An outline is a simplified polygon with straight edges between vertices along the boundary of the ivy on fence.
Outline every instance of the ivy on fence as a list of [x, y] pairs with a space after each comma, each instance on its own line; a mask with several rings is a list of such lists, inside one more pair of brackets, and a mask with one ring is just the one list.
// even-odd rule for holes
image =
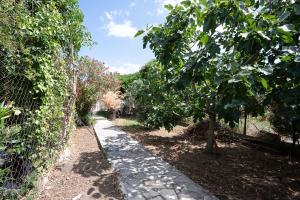
[[[79, 9], [77, 1], [71, 0], [29, 0], [25, 1], [3, 0], [0, 6], [0, 34], [1, 38], [0, 45], [0, 104], [0, 115], [1, 119], [0, 130], [1, 137], [0, 144], [0, 199], [17, 199], [25, 195], [33, 186], [31, 181], [36, 179], [35, 175], [47, 168], [62, 148], [67, 138], [67, 134], [71, 129], [74, 107], [74, 68], [73, 63], [82, 44], [91, 40], [83, 25], [83, 15]], [[7, 110], [10, 104], [12, 110]], [[5, 115], [8, 111], [9, 115]]]

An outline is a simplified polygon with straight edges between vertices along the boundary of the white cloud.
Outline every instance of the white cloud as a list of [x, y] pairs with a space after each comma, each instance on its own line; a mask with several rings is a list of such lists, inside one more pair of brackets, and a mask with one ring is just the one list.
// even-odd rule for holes
[[158, 5], [157, 9], [156, 10], [156, 15], [163, 15], [165, 13], [165, 9], [164, 6], [167, 5], [172, 4], [170, 5], [175, 5], [181, 2], [183, 0], [155, 0], [155, 3], [159, 4]]
[[125, 63], [125, 64], [115, 67], [110, 67], [111, 71], [115, 71], [121, 74], [128, 74], [136, 72], [140, 70], [141, 66], [142, 65], [130, 63]]
[[137, 29], [133, 26], [131, 21], [130, 20], [126, 20], [122, 23], [119, 23], [115, 22], [113, 15], [118, 15], [118, 12], [110, 11], [112, 12], [105, 12], [105, 14], [107, 18], [109, 21], [105, 28], [107, 30], [107, 34], [110, 36], [119, 37], [126, 37], [133, 38], [137, 31]]
[[105, 14], [108, 20], [111, 21], [113, 20], [113, 17], [111, 13], [107, 12], [105, 12]]
[[172, 4], [170, 5], [175, 5], [181, 2], [183, 0], [159, 0], [164, 2], [162, 3], [165, 5]]
[[124, 15], [129, 16], [130, 15], [130, 11], [126, 9], [124, 10], [114, 10], [107, 12], [105, 12], [106, 17], [108, 15], [109, 15], [113, 17], [114, 16], [120, 16]]
[[127, 20], [125, 20], [124, 23], [120, 23], [120, 24], [113, 22], [115, 21], [110, 21], [108, 25], [107, 26], [108, 34], [109, 36], [120, 37], [126, 37], [133, 38], [136, 33], [137, 33], [137, 29], [133, 27], [131, 21]]
[[164, 9], [160, 7], [159, 6], [156, 10], [156, 15], [161, 16], [159, 15], [163, 15], [164, 11]]
[[135, 7], [136, 5], [136, 3], [135, 2], [131, 2], [130, 5], [130, 7]]

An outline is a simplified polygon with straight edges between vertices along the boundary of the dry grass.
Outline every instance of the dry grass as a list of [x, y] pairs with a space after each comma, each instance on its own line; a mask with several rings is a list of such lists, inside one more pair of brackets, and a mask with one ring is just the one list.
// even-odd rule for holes
[[136, 133], [140, 134], [142, 133], [153, 136], [168, 137], [180, 136], [181, 135], [184, 133], [183, 131], [185, 127], [183, 126], [176, 126], [172, 131], [168, 132], [166, 129], [162, 128], [149, 130], [150, 129], [145, 129], [141, 123], [134, 119], [124, 118], [117, 118], [114, 123], [118, 126], [123, 130], [130, 133]]

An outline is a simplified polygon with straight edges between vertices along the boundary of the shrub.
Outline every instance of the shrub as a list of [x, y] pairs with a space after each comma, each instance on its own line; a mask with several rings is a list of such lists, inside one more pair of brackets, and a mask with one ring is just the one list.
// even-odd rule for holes
[[83, 85], [83, 84], [79, 82], [77, 86], [77, 91], [76, 108], [77, 116], [79, 121], [77, 121], [77, 125], [81, 126], [82, 125], [90, 125], [92, 115], [91, 111], [93, 107], [97, 100], [98, 96], [97, 91], [92, 86], [88, 85]]
[[[277, 102], [273, 102], [271, 109], [270, 123], [272, 124], [274, 130], [278, 133], [282, 135], [292, 135], [294, 131], [300, 131], [300, 126], [299, 121], [300, 117], [295, 117], [299, 112], [299, 110], [293, 110], [289, 108], [286, 104], [280, 104]], [[296, 124], [293, 125], [292, 122], [294, 122], [294, 120]]]
[[163, 126], [169, 130], [171, 130], [176, 124], [184, 119], [188, 110], [190, 106], [188, 102], [189, 97], [187, 89], [183, 91], [179, 91], [167, 86], [165, 79], [165, 74], [162, 73], [162, 66], [159, 62], [155, 61], [150, 61], [139, 71], [140, 78], [131, 84], [128, 89], [129, 99], [133, 99], [133, 103], [136, 109], [138, 118], [143, 124], [147, 128], [157, 128]]
[[120, 90], [122, 93], [122, 94], [126, 93], [129, 89], [130, 85], [136, 80], [138, 80], [140, 77], [140, 72], [137, 72], [135, 73], [122, 75], [118, 76], [118, 80], [120, 81]]
[[123, 102], [122, 99], [122, 97], [119, 92], [109, 91], [103, 95], [101, 99], [101, 100], [106, 108], [107, 108], [108, 111], [114, 111], [120, 108]]
[[103, 104], [107, 109], [107, 116], [109, 120], [115, 120], [116, 116], [117, 109], [121, 108], [121, 106], [123, 102], [121, 99], [122, 98], [119, 92], [109, 91], [103, 95], [101, 99], [101, 100]]
[[119, 83], [117, 79], [117, 74], [109, 72], [109, 68], [105, 66], [103, 62], [87, 57], [81, 57], [79, 64], [79, 70], [77, 86], [76, 110], [78, 118], [77, 125], [89, 125], [93, 122], [92, 117], [92, 110], [96, 103], [107, 90], [111, 90], [116, 91], [119, 87]]

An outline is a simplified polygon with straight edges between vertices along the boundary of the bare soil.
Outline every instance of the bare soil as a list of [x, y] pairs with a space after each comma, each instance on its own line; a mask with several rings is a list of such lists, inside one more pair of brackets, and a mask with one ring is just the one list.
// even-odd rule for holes
[[178, 126], [170, 133], [162, 129], [150, 131], [142, 128], [137, 125], [131, 126], [126, 123], [126, 119], [119, 119], [115, 122], [120, 128], [128, 132], [131, 136], [145, 145], [145, 147], [171, 164], [202, 186], [210, 191], [222, 200], [235, 200], [239, 199], [248, 200], [300, 200], [300, 164], [299, 160], [292, 163], [289, 162], [289, 157], [271, 150], [260, 145], [254, 144], [242, 139], [237, 135], [229, 130], [223, 129], [219, 130], [218, 144], [219, 148], [217, 154], [213, 155], [206, 154], [204, 151], [206, 139], [205, 134], [208, 127], [208, 123], [203, 123], [197, 126], [192, 126], [186, 127], [182, 126]]
[[36, 200], [80, 200], [90, 200], [94, 199], [107, 200], [119, 200], [123, 199], [122, 194], [119, 189], [117, 174], [112, 170], [111, 166], [99, 148], [97, 141], [92, 129], [88, 128], [93, 132], [91, 134], [87, 128], [81, 128], [73, 133], [69, 142], [68, 149], [69, 153], [64, 160], [53, 167], [48, 178], [48, 182]]

